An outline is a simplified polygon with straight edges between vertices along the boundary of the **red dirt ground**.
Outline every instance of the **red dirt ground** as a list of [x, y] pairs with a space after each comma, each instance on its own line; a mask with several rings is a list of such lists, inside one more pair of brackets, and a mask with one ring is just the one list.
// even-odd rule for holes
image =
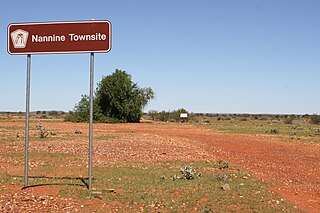
[[[272, 182], [271, 190], [278, 193], [288, 201], [307, 212], [320, 212], [320, 144], [308, 143], [289, 142], [279, 141], [267, 136], [241, 135], [218, 133], [211, 130], [186, 125], [174, 124], [146, 123], [138, 124], [94, 124], [94, 136], [108, 135], [111, 136], [120, 135], [121, 137], [110, 139], [107, 146], [105, 141], [94, 141], [93, 154], [94, 165], [107, 162], [115, 162], [124, 160], [137, 161], [174, 160], [178, 159], [185, 160], [226, 160], [235, 165], [242, 170], [263, 181]], [[82, 154], [87, 155], [87, 144], [76, 141], [63, 140], [58, 143], [54, 141], [47, 143], [31, 142], [30, 147], [30, 151], [51, 151]], [[73, 131], [78, 128], [81, 129], [87, 129], [88, 124], [52, 123], [45, 123], [46, 129], [55, 129], [55, 131]], [[0, 151], [0, 153], [16, 151], [22, 152], [24, 148], [24, 143], [20, 142], [12, 142], [11, 145]], [[13, 126], [19, 123], [8, 122], [6, 125]], [[37, 189], [36, 187], [28, 190], [41, 190], [41, 186]], [[63, 204], [58, 204], [57, 208], [63, 206]], [[81, 209], [81, 206], [76, 207]], [[5, 167], [6, 170], [10, 168]]]
[[[154, 159], [165, 158], [160, 153], [166, 153], [166, 158], [176, 158], [181, 159], [185, 155], [187, 159], [220, 159], [227, 160], [247, 172], [264, 181], [272, 182], [274, 185], [272, 189], [292, 203], [300, 208], [309, 212], [320, 212], [320, 144], [315, 144], [279, 141], [265, 136], [239, 135], [218, 133], [211, 130], [182, 125], [164, 124], [166, 125], [152, 124], [123, 124], [116, 127], [129, 131], [140, 137], [147, 136], [148, 140], [154, 138], [149, 145], [145, 144], [141, 151], [143, 150], [148, 152], [147, 156]], [[115, 127], [110, 126], [113, 130]]]

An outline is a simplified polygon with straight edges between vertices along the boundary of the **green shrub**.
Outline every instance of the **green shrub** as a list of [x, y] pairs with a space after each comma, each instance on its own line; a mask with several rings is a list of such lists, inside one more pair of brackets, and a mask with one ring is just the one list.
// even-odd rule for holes
[[[102, 79], [99, 83], [93, 98], [93, 118], [94, 122], [105, 122], [109, 123], [126, 122], [139, 122], [142, 115], [142, 110], [150, 100], [154, 98], [154, 91], [150, 88], [140, 88], [137, 84], [132, 81], [131, 76], [124, 71], [120, 70], [116, 70], [112, 75], [104, 77]], [[69, 112], [69, 114], [63, 119], [70, 122], [89, 122], [90, 100], [89, 96], [85, 95], [82, 95], [81, 100], [75, 105], [74, 110]]]
[[139, 122], [142, 115], [142, 110], [147, 104], [150, 100], [154, 98], [154, 91], [150, 88], [140, 88], [137, 84], [132, 81], [131, 76], [124, 71], [117, 69], [112, 75], [104, 77], [100, 81], [96, 90], [96, 100], [97, 104], [100, 108], [102, 114], [114, 118], [118, 120], [124, 120], [128, 122]]
[[292, 124], [293, 123], [293, 119], [290, 117], [288, 117], [283, 120], [284, 124]]
[[317, 114], [313, 115], [312, 115], [310, 119], [310, 122], [313, 124], [320, 124], [320, 115], [315, 115]]

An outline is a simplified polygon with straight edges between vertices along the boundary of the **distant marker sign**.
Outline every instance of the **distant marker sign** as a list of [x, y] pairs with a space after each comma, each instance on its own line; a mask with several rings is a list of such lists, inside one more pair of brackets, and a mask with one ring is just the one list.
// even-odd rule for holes
[[86, 53], [109, 52], [111, 49], [111, 23], [108, 21], [78, 21], [74, 22], [51, 22], [29, 23], [10, 24], [8, 27], [8, 50], [9, 54], [32, 54], [67, 53]]

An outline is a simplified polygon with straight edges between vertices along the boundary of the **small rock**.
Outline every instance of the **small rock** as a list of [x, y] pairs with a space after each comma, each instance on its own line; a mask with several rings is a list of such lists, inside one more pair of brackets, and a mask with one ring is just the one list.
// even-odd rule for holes
[[223, 185], [222, 184], [221, 189], [223, 189], [224, 191], [228, 191], [231, 190], [230, 185], [228, 183]]
[[204, 176], [203, 173], [201, 173], [201, 172], [196, 175], [199, 177], [203, 177]]
[[97, 195], [101, 195], [103, 193], [100, 191], [92, 191], [91, 194]]
[[271, 129], [270, 132], [272, 134], [278, 134], [279, 132], [279, 130], [277, 129]]
[[181, 179], [180, 178], [180, 177], [176, 175], [172, 176], [172, 179], [173, 181]]
[[224, 181], [228, 179], [228, 175], [223, 173], [222, 174], [218, 174], [214, 176], [214, 180], [215, 179], [218, 181]]
[[40, 130], [43, 126], [40, 124], [36, 124], [36, 129]]
[[224, 161], [222, 162], [220, 162], [218, 166], [219, 169], [222, 169], [229, 168], [229, 166], [228, 162]]
[[82, 130], [80, 129], [76, 129], [75, 132], [75, 134], [82, 134]]
[[106, 191], [110, 193], [114, 193], [115, 191], [115, 189], [106, 189]]
[[166, 176], [162, 175], [160, 178], [163, 180], [167, 179]]

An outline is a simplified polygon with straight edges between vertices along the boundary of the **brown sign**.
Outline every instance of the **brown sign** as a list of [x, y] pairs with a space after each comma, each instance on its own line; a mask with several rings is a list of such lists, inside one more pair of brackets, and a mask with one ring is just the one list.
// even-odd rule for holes
[[10, 24], [8, 27], [8, 50], [9, 54], [35, 54], [58, 53], [74, 53], [97, 52], [108, 52], [111, 48], [111, 23], [108, 21], [79, 21], [75, 22], [57, 22], [35, 23], [24, 23]]

